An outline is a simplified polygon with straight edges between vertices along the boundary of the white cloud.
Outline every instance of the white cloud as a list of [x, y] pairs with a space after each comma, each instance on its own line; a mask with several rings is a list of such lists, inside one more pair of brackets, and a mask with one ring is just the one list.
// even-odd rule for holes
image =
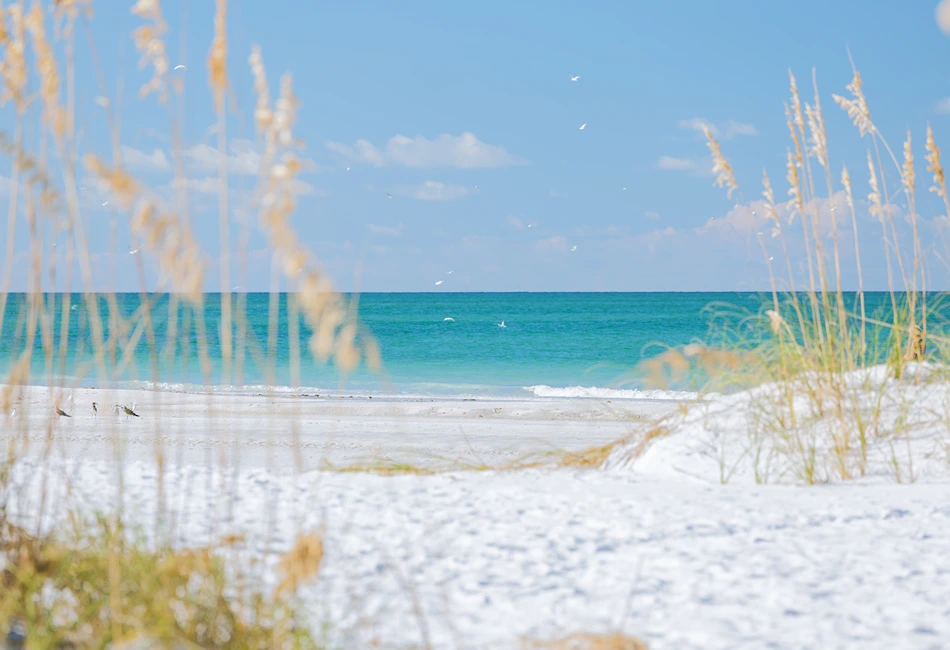
[[703, 134], [704, 127], [708, 128], [711, 134], [718, 139], [727, 140], [740, 136], [757, 136], [758, 132], [755, 126], [750, 123], [744, 123], [733, 120], [729, 120], [718, 125], [712, 123], [704, 118], [695, 117], [686, 120], [682, 120], [678, 123], [679, 128], [693, 130]]
[[419, 200], [434, 201], [444, 201], [462, 198], [469, 194], [469, 190], [465, 187], [456, 185], [449, 185], [434, 181], [426, 181], [418, 185], [401, 187], [394, 190], [398, 194]]
[[525, 228], [525, 224], [518, 218], [514, 216], [510, 215], [507, 218], [507, 222], [510, 227], [516, 230], [522, 230]]
[[[220, 183], [218, 176], [206, 176], [198, 178], [174, 178], [166, 187], [173, 189], [182, 188], [202, 194], [212, 195], [219, 193]], [[327, 191], [321, 188], [317, 188], [310, 184], [295, 178], [291, 185], [292, 191], [299, 196], [309, 196], [324, 197], [328, 195]], [[233, 187], [229, 189], [232, 194], [236, 191]]]
[[[230, 173], [242, 175], [259, 175], [262, 162], [262, 155], [257, 145], [248, 139], [235, 139], [230, 142], [227, 158], [227, 165]], [[184, 150], [183, 154], [189, 169], [204, 172], [218, 172], [221, 160], [221, 154], [217, 147], [201, 143]], [[301, 159], [301, 166], [306, 171], [318, 171], [323, 169], [313, 161], [308, 159]]]
[[657, 168], [666, 170], [683, 171], [692, 171], [698, 169], [698, 162], [689, 158], [680, 158], [664, 155], [659, 158], [656, 163]]
[[950, 97], [947, 97], [940, 100], [935, 104], [934, 109], [937, 113], [946, 114], [950, 114]]
[[367, 224], [366, 227], [372, 234], [376, 235], [397, 236], [401, 236], [404, 225], [402, 222], [395, 228], [374, 224]]
[[312, 184], [296, 179], [291, 182], [291, 188], [294, 193], [300, 196], [326, 197], [330, 194], [326, 189], [314, 187]]
[[[734, 231], [746, 233], [755, 232], [763, 232], [767, 237], [772, 234], [773, 223], [767, 216], [765, 201], [758, 200], [746, 205], [739, 205], [733, 208], [723, 217], [715, 217], [708, 219], [704, 225], [694, 230], [698, 234]], [[850, 228], [851, 220], [847, 205], [846, 194], [842, 189], [829, 198], [814, 198], [805, 205], [805, 210], [812, 220], [817, 214], [820, 233], [827, 235], [832, 232], [832, 217], [836, 215], [838, 228]], [[789, 201], [775, 205], [777, 215], [784, 229], [788, 230], [793, 213], [792, 208], [793, 203]], [[801, 229], [797, 221], [801, 215], [794, 214], [794, 233]], [[834, 208], [835, 215], [831, 214]]]
[[336, 142], [326, 142], [326, 148], [354, 162], [361, 162], [380, 167], [392, 164], [400, 166], [418, 168], [429, 167], [492, 168], [527, 164], [522, 158], [511, 154], [502, 146], [487, 144], [481, 141], [471, 132], [465, 132], [458, 136], [442, 134], [431, 140], [421, 136], [411, 138], [398, 134], [388, 140], [382, 148], [378, 148], [367, 140], [359, 139], [351, 146]]
[[652, 220], [657, 220], [660, 216], [657, 212], [653, 211], [647, 211], [643, 213], [645, 217]]
[[170, 167], [170, 163], [164, 151], [155, 148], [150, 154], [134, 148], [123, 145], [121, 149], [122, 158], [125, 164], [132, 168], [141, 169], [151, 171], [167, 171]]
[[674, 228], [670, 226], [660, 229], [655, 229], [637, 237], [637, 240], [640, 244], [645, 245], [649, 253], [653, 254], [658, 243], [665, 239], [675, 237], [679, 232]]
[[171, 187], [176, 189], [182, 188], [204, 194], [217, 194], [220, 187], [220, 180], [216, 177], [209, 176], [200, 178], [177, 178], [172, 180]]
[[535, 242], [536, 249], [543, 252], [555, 252], [560, 253], [569, 251], [566, 238], [562, 236], [554, 236], [549, 238], [539, 240]]

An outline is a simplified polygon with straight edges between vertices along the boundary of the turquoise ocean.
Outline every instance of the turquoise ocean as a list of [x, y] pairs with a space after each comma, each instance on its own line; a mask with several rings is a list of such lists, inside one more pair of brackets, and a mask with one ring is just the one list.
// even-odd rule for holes
[[[33, 349], [30, 383], [82, 386], [155, 387], [170, 390], [202, 390], [256, 392], [266, 389], [307, 392], [366, 392], [392, 395], [549, 396], [632, 396], [644, 386], [635, 370], [638, 363], [668, 347], [706, 340], [709, 330], [709, 305], [727, 304], [756, 312], [763, 298], [750, 293], [375, 293], [359, 295], [358, 312], [361, 323], [380, 344], [385, 369], [381, 378], [363, 368], [343, 380], [333, 366], [315, 363], [306, 352], [307, 329], [302, 325], [300, 383], [292, 388], [286, 295], [281, 293], [276, 342], [277, 358], [270, 373], [258, 354], [267, 347], [270, 294], [254, 293], [234, 297], [236, 305], [245, 300], [245, 349], [239, 371], [223, 374], [219, 335], [221, 303], [219, 294], [206, 294], [203, 308], [210, 375], [203, 373], [196, 343], [194, 312], [183, 306], [174, 311], [178, 342], [169, 345], [169, 296], [149, 296], [155, 337], [143, 332], [127, 364], [109, 363], [105, 380], [92, 365], [92, 338], [83, 297], [72, 293], [66, 337], [69, 344], [63, 347], [62, 294], [44, 294], [54, 350], [52, 365], [46, 361], [38, 324]], [[26, 345], [26, 294], [10, 294], [0, 338], [0, 370], [5, 378]], [[127, 320], [142, 306], [140, 294], [120, 294], [115, 297], [118, 312]], [[109, 337], [109, 302], [99, 297], [105, 335]], [[870, 304], [884, 302], [885, 293], [868, 297]], [[126, 342], [135, 331], [128, 327], [119, 338]], [[182, 330], [190, 345], [180, 344]]]

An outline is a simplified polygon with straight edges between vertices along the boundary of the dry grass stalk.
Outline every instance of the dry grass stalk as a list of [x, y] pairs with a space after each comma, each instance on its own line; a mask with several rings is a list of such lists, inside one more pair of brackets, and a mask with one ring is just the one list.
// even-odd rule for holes
[[66, 113], [60, 102], [60, 80], [57, 63], [53, 49], [46, 36], [45, 15], [40, 4], [34, 4], [26, 19], [26, 26], [31, 38], [36, 58], [37, 71], [40, 81], [40, 96], [43, 102], [44, 110], [44, 118], [55, 135], [60, 136], [66, 131]]
[[842, 167], [841, 183], [846, 193], [846, 201], [851, 214], [855, 253], [855, 258], [858, 281], [858, 299], [860, 306], [860, 344], [859, 351], [862, 356], [867, 353], [866, 323], [867, 319], [860, 248], [858, 234], [858, 227], [852, 189], [851, 177], [846, 167]]
[[277, 593], [295, 592], [301, 584], [314, 578], [318, 574], [324, 553], [322, 538], [317, 533], [299, 534], [293, 548], [281, 557], [279, 567], [283, 577], [277, 588]]
[[854, 69], [852, 81], [846, 87], [852, 96], [850, 99], [836, 94], [832, 96], [835, 102], [845, 111], [858, 129], [859, 133], [862, 137], [869, 134], [876, 134], [876, 129], [871, 119], [870, 110], [863, 92], [861, 74]]
[[199, 247], [189, 231], [174, 214], [162, 212], [156, 200], [144, 194], [144, 190], [137, 180], [120, 167], [110, 167], [92, 154], [85, 158], [86, 167], [95, 176], [104, 182], [114, 197], [127, 209], [132, 208], [133, 216], [130, 221], [130, 229], [144, 244], [147, 249], [158, 255], [161, 269], [176, 290], [180, 291], [195, 305], [201, 305], [204, 265]]
[[303, 316], [314, 332], [309, 343], [310, 350], [319, 361], [332, 360], [345, 375], [355, 369], [364, 354], [369, 368], [378, 369], [381, 363], [378, 346], [370, 339], [364, 339], [361, 346], [357, 341], [358, 327], [350, 318], [346, 303], [334, 290], [331, 283], [312, 262], [290, 224], [289, 218], [296, 206], [296, 179], [301, 170], [301, 162], [293, 150], [300, 145], [293, 135], [293, 127], [296, 117], [297, 101], [293, 93], [291, 75], [284, 75], [281, 80], [281, 92], [271, 113], [264, 111], [262, 91], [266, 89], [266, 78], [260, 50], [254, 49], [249, 60], [258, 92], [258, 125], [266, 142], [265, 156], [262, 162], [260, 193], [261, 221], [282, 267], [284, 275], [300, 289], [298, 298]]
[[[24, 108], [24, 92], [27, 82], [28, 70], [26, 60], [26, 27], [21, 4], [12, 4], [5, 9], [0, 6], [0, 45], [5, 56], [0, 64], [0, 76], [3, 82], [3, 91], [0, 95], [0, 105], [13, 100], [17, 107], [18, 112]], [[6, 25], [9, 18], [9, 27]]]
[[216, 0], [216, 10], [214, 20], [214, 38], [208, 56], [209, 83], [214, 94], [217, 108], [219, 112], [223, 109], [225, 92], [227, 88], [227, 74], [226, 70], [227, 46], [226, 18], [227, 14], [227, 0]]
[[719, 144], [714, 137], [708, 127], [704, 125], [703, 130], [706, 139], [707, 145], [711, 153], [713, 161], [713, 173], [717, 175], [713, 185], [727, 188], [727, 197], [731, 198], [733, 191], [738, 191], [738, 185], [733, 171], [731, 166], [723, 155]]
[[137, 50], [141, 56], [139, 63], [140, 69], [150, 65], [153, 71], [151, 79], [140, 88], [140, 96], [144, 97], [154, 92], [158, 94], [160, 102], [167, 98], [167, 77], [169, 69], [169, 61], [164, 40], [168, 28], [163, 17], [159, 0], [136, 0], [131, 10], [132, 14], [148, 22], [133, 31], [133, 40]]
[[934, 192], [941, 198], [946, 199], [947, 195], [945, 175], [940, 158], [940, 151], [935, 143], [933, 135], [933, 130], [928, 122], [927, 128], [926, 141], [925, 145], [926, 153], [925, 158], [928, 164], [927, 171], [933, 174], [933, 184], [928, 190]]

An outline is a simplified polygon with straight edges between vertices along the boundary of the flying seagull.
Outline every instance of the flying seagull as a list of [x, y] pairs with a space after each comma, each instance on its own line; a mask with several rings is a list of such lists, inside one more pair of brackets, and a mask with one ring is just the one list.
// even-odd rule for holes
[[346, 167], [346, 171], [350, 171], [350, 167], [348, 167], [350, 166]]
[[583, 123], [579, 128], [579, 130], [584, 130], [587, 125], [587, 123]]
[[444, 281], [442, 280], [440, 280], [435, 282], [435, 285], [438, 286], [442, 284], [443, 284]]
[[109, 203], [109, 201], [105, 201], [100, 204], [103, 206], [107, 206]]
[[55, 410], [58, 416], [62, 417], [71, 418], [72, 416], [67, 413], [57, 406]]
[[137, 248], [133, 250], [130, 246], [129, 248], [129, 253], [130, 255], [134, 255], [138, 253], [139, 251], [139, 249]]
[[506, 325], [504, 320], [500, 323], [499, 322], [498, 327], [502, 328], [506, 328]]
[[173, 70], [178, 70], [180, 69], [187, 70], [186, 66], [180, 64], [176, 66], [175, 66]]
[[448, 271], [447, 274], [451, 274], [454, 273], [454, 270], [450, 271]]
[[447, 317], [443, 319], [443, 322], [455, 322], [455, 319], [451, 317]]
[[[134, 411], [133, 408], [127, 407], [129, 406], [122, 405], [123, 410], [127, 416], [127, 420], [130, 416], [140, 418], [138, 417], [142, 417]], [[133, 407], [135, 406], [133, 403]]]
[[579, 75], [575, 76], [571, 76], [570, 79], [573, 82], [579, 81], [578, 80], [582, 77]]
[[577, 245], [575, 245], [570, 249], [572, 252], [577, 250]]
[[394, 198], [393, 197], [391, 194], [387, 192], [387, 197], [390, 199]]

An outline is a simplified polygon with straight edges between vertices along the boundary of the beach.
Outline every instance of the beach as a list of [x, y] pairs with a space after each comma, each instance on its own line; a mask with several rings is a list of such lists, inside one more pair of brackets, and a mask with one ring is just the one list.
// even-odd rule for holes
[[[132, 390], [73, 389], [54, 399], [46, 387], [28, 387], [5, 434], [27, 429], [32, 452], [42, 448], [52, 425], [53, 455], [113, 460], [118, 445], [127, 461], [149, 460], [159, 443], [170, 457], [184, 464], [207, 464], [209, 452], [226, 466], [283, 468], [305, 470], [375, 463], [400, 463], [434, 470], [467, 467], [496, 467], [549, 454], [576, 451], [610, 443], [629, 435], [634, 427], [649, 422], [676, 408], [674, 400], [535, 398], [400, 396], [356, 394], [223, 394]], [[113, 413], [115, 404], [133, 406], [141, 418]], [[57, 400], [72, 417], [58, 417], [53, 410]], [[91, 410], [94, 401], [98, 406], [98, 415]]]
[[[318, 579], [300, 592], [308, 619], [340, 648], [395, 647], [520, 648], [526, 639], [549, 639], [580, 631], [591, 633], [621, 630], [649, 640], [652, 649], [864, 647], [937, 648], [950, 632], [946, 607], [950, 599], [942, 542], [950, 532], [950, 482], [897, 486], [880, 478], [813, 489], [786, 485], [719, 485], [714, 473], [704, 477], [668, 472], [539, 467], [504, 469], [518, 459], [579, 450], [629, 435], [681, 409], [675, 400], [563, 398], [491, 399], [414, 397], [214, 395], [140, 391], [72, 390], [72, 418], [50, 417], [52, 400], [46, 389], [32, 388], [25, 402], [33, 442], [14, 467], [11, 485], [19, 497], [8, 505], [11, 518], [48, 530], [63, 529], [70, 513], [121, 513], [128, 524], [152, 540], [192, 548], [239, 534], [238, 557], [265, 559], [259, 580], [274, 585], [277, 560], [301, 531], [320, 531], [326, 552]], [[405, 465], [413, 469], [401, 475], [326, 470], [327, 466]], [[142, 418], [91, 413], [91, 402], [133, 404]], [[158, 470], [156, 448], [163, 452], [163, 470]]]

